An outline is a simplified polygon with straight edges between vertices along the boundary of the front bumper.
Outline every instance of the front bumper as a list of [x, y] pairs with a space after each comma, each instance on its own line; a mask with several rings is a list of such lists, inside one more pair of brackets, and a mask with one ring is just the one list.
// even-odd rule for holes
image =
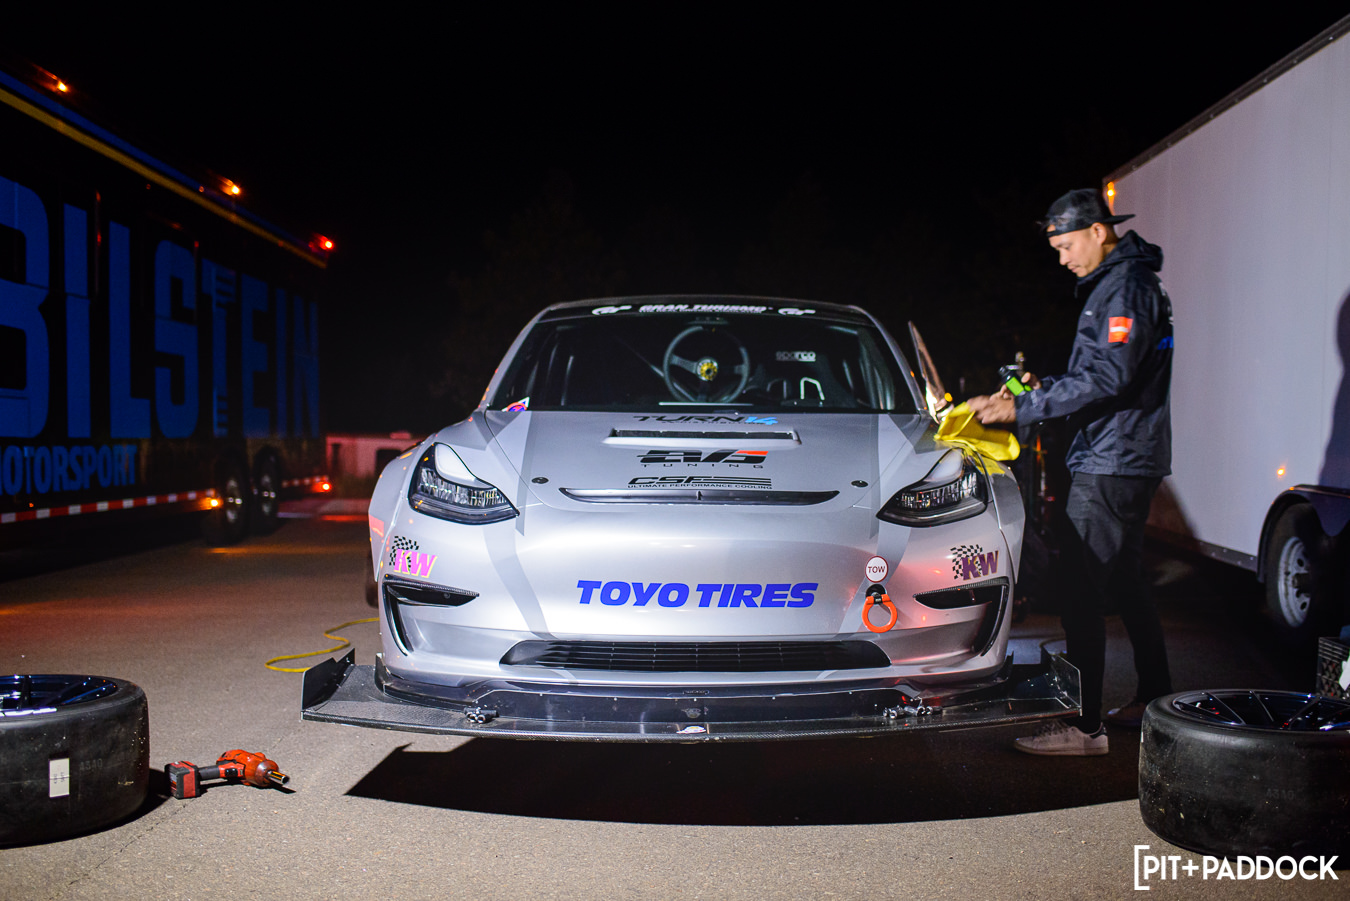
[[454, 689], [409, 682], [389, 674], [379, 659], [376, 665], [356, 665], [354, 652], [319, 664], [305, 672], [302, 694], [302, 719], [420, 733], [591, 741], [695, 741], [778, 740], [892, 734], [920, 729], [960, 728], [1015, 723], [1077, 714], [1081, 708], [1078, 672], [1068, 661], [1043, 649], [1040, 664], [1014, 665], [1011, 660], [988, 682], [917, 692], [898, 680], [863, 680], [847, 683], [665, 689], [491, 681]]

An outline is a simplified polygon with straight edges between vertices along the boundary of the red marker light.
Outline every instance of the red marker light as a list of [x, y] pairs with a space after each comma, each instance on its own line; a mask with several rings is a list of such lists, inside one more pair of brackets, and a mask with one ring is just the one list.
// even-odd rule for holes
[[332, 487], [330, 482], [324, 481], [320, 486], [320, 490], [324, 492], [330, 491]]

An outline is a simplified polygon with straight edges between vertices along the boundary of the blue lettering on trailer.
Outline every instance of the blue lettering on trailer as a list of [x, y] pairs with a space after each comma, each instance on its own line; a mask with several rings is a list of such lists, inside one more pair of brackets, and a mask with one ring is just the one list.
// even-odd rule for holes
[[43, 430], [47, 416], [49, 379], [48, 358], [48, 331], [39, 309], [48, 296], [50, 268], [48, 253], [48, 228], [45, 207], [35, 192], [0, 176], [0, 225], [14, 230], [22, 236], [24, 248], [22, 281], [16, 283], [0, 278], [0, 326], [12, 328], [22, 333], [26, 351], [25, 382], [22, 388], [0, 388], [0, 437], [34, 437]]
[[110, 445], [65, 445], [39, 446], [16, 445], [0, 446], [0, 484], [5, 494], [41, 494], [135, 485], [137, 481], [136, 458], [138, 446], [134, 444]]
[[64, 209], [66, 316], [67, 422], [67, 436], [71, 438], [89, 438], [91, 434], [90, 322], [90, 302], [88, 287], [88, 249], [87, 216], [85, 211], [67, 204]]
[[[111, 439], [183, 438], [196, 434], [201, 421], [201, 377], [209, 372], [209, 433], [221, 438], [229, 434], [231, 408], [238, 414], [246, 437], [319, 436], [318, 307], [298, 295], [208, 261], [168, 239], [155, 245], [153, 260], [153, 318], [142, 322], [133, 305], [133, 234], [126, 225], [109, 220], [102, 235], [92, 235], [88, 210], [62, 203], [56, 249], [49, 246], [49, 213], [41, 197], [29, 187], [0, 175], [0, 226], [17, 233], [18, 268], [0, 280], [0, 328], [16, 332], [22, 349], [22, 383], [0, 384], [0, 438], [33, 439], [44, 433], [71, 439], [94, 438], [96, 423]], [[0, 451], [0, 484], [8, 494], [54, 492], [89, 487], [100, 459], [110, 485], [132, 484], [115, 461], [121, 445], [45, 445], [42, 451], [15, 444]], [[53, 364], [49, 318], [59, 317], [53, 333], [63, 336], [65, 405], [56, 400], [56, 425], [51, 425]], [[91, 241], [98, 238], [106, 254], [107, 278], [97, 297], [91, 296]], [[233, 326], [238, 328], [240, 397], [231, 398], [229, 350]], [[132, 350], [146, 329], [154, 359], [138, 359]], [[52, 265], [59, 265], [65, 297], [52, 290]], [[93, 373], [92, 362], [106, 360], [107, 372]], [[208, 344], [198, 343], [201, 327], [211, 330]], [[91, 346], [106, 334], [107, 348]], [[142, 384], [137, 372], [153, 377]], [[53, 300], [44, 319], [43, 304]], [[59, 429], [64, 405], [65, 430]]]

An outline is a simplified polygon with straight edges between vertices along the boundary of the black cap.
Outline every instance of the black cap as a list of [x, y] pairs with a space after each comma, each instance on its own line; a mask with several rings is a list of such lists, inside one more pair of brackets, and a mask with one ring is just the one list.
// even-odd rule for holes
[[1059, 198], [1049, 208], [1044, 219], [1038, 224], [1045, 235], [1055, 235], [1088, 228], [1095, 223], [1113, 225], [1133, 218], [1133, 214], [1125, 215], [1114, 215], [1098, 190], [1088, 188], [1071, 190]]

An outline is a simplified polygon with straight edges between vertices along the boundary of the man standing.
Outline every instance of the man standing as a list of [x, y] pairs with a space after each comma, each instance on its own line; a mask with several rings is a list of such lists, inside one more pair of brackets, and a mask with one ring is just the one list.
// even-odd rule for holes
[[1161, 624], [1144, 579], [1141, 558], [1145, 523], [1154, 491], [1170, 471], [1171, 443], [1169, 392], [1173, 350], [1172, 307], [1157, 275], [1162, 265], [1162, 251], [1131, 231], [1119, 238], [1113, 226], [1133, 216], [1113, 215], [1097, 190], [1077, 189], [1055, 200], [1041, 226], [1060, 262], [1077, 276], [1076, 295], [1085, 299], [1066, 374], [1041, 380], [1029, 373], [1022, 380], [1032, 389], [1015, 397], [1005, 388], [995, 395], [972, 398], [968, 403], [983, 424], [1028, 424], [1066, 416], [1074, 436], [1065, 461], [1072, 475], [1066, 510], [1071, 527], [1061, 554], [1067, 576], [1063, 619], [1069, 660], [1080, 670], [1083, 706], [1078, 719], [1053, 722], [1035, 735], [1015, 740], [1017, 749], [1039, 755], [1092, 756], [1108, 753], [1108, 740], [1101, 720], [1106, 641], [1104, 620], [1108, 595], [1115, 597], [1133, 648], [1138, 685], [1134, 702], [1107, 715], [1109, 720], [1137, 724], [1145, 703], [1172, 690]]

